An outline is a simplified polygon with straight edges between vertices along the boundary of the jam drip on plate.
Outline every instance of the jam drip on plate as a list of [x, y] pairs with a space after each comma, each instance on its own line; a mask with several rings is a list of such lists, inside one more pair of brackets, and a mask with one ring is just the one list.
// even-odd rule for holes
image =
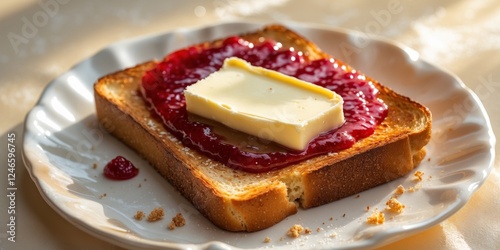
[[[145, 73], [142, 80], [141, 91], [143, 96], [152, 107], [154, 111], [163, 121], [167, 129], [177, 137], [184, 145], [199, 151], [211, 158], [236, 169], [251, 172], [262, 172], [279, 169], [311, 157], [350, 148], [356, 141], [369, 136], [374, 133], [375, 127], [383, 121], [387, 114], [387, 107], [383, 101], [377, 98], [378, 90], [364, 76], [354, 71], [347, 71], [333, 59], [322, 59], [310, 61], [299, 51], [295, 51], [294, 48], [283, 48], [281, 44], [271, 40], [266, 40], [255, 45], [238, 37], [230, 37], [225, 40], [220, 47], [206, 49], [198, 47], [191, 47], [177, 51], [169, 55], [153, 69]], [[231, 143], [214, 128], [213, 124], [202, 122], [196, 119], [192, 119], [186, 110], [183, 92], [186, 87], [220, 69], [225, 58], [236, 56], [249, 62], [255, 66], [259, 66], [273, 70], [316, 84], [334, 91], [344, 98], [344, 107], [345, 124], [338, 128], [320, 135], [311, 141], [305, 151], [298, 151], [282, 148], [273, 151], [261, 152], [252, 148], [250, 142], [257, 140], [249, 136], [239, 144]]]
[[103, 171], [105, 176], [110, 179], [117, 180], [125, 180], [130, 179], [138, 175], [139, 171], [139, 169], [134, 166], [131, 162], [122, 156], [117, 156], [108, 163], [106, 165]]

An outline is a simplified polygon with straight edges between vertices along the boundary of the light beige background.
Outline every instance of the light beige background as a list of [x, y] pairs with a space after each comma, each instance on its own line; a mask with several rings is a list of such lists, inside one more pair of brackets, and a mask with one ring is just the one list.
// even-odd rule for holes
[[[17, 134], [17, 148], [21, 145], [23, 120], [26, 114], [35, 103], [46, 85], [54, 78], [68, 70], [71, 66], [88, 57], [109, 44], [121, 39], [183, 27], [206, 25], [215, 21], [248, 20], [285, 23], [291, 21], [314, 23], [348, 28], [389, 38], [404, 44], [418, 51], [423, 58], [447, 69], [457, 75], [472, 89], [477, 91], [490, 116], [496, 135], [500, 133], [500, 2], [493, 0], [474, 1], [430, 0], [331, 1], [317, 0], [254, 0], [166, 1], [130, 1], [25, 0], [21, 1], [1, 1], [0, 6], [0, 113], [0, 154], [1, 162], [6, 162], [6, 134], [12, 132]], [[493, 249], [500, 246], [500, 201], [496, 196], [500, 191], [500, 161], [496, 160], [494, 169], [486, 182], [463, 209], [445, 221], [425, 231], [387, 246], [382, 249]], [[7, 241], [4, 226], [0, 227], [0, 249], [114, 249], [118, 248], [84, 233], [67, 222], [44, 203], [22, 163], [20, 149], [17, 153], [17, 242], [13, 244]], [[401, 10], [382, 21], [375, 13], [393, 8]], [[7, 224], [6, 208], [0, 208], [0, 225]], [[2, 167], [0, 187], [6, 187], [6, 172]], [[34, 29], [26, 28], [28, 22], [35, 24]], [[378, 22], [379, 26], [372, 26], [373, 22]], [[3, 194], [1, 200], [7, 199]]]

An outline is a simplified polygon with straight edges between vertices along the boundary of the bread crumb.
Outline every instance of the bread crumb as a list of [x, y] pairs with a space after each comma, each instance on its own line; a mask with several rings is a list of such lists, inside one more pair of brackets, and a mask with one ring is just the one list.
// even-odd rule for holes
[[337, 237], [337, 233], [335, 232], [329, 235], [331, 236], [328, 237], [332, 238], [336, 238]]
[[414, 187], [409, 187], [408, 190], [410, 192], [415, 192], [416, 191]]
[[272, 241], [271, 240], [269, 237], [265, 237], [264, 242], [264, 243], [268, 243]]
[[404, 186], [400, 185], [396, 188], [396, 189], [394, 193], [396, 196], [402, 195], [406, 190], [405, 190]]
[[376, 210], [371, 214], [371, 215], [367, 217], [367, 220], [366, 220], [368, 224], [378, 225], [379, 224], [383, 224], [385, 222], [385, 218], [384, 213], [380, 212]]
[[174, 217], [173, 216], [172, 220], [175, 224], [176, 227], [181, 227], [185, 225], [186, 223], [185, 219], [182, 214], [183, 213], [179, 213]]
[[359, 194], [355, 196], [355, 198], [359, 198], [361, 196]]
[[310, 234], [312, 231], [308, 228], [306, 227], [304, 231], [306, 235], [307, 234]]
[[345, 217], [346, 216], [345, 212], [342, 217]]
[[165, 215], [164, 210], [163, 208], [159, 207], [158, 208], [154, 208], [149, 214], [147, 218], [148, 223], [149, 222], [152, 222], [157, 221], [163, 219], [164, 215]]
[[100, 195], [99, 199], [101, 199], [107, 196], [107, 193], [104, 193]]
[[330, 217], [329, 220], [332, 221], [333, 219], [333, 217]]
[[97, 169], [98, 165], [97, 163], [93, 163], [92, 167], [93, 169]]
[[185, 225], [186, 223], [185, 219], [182, 214], [183, 213], [178, 213], [177, 215], [173, 217], [168, 227], [169, 230], [173, 230], [177, 227], [181, 227]]
[[396, 213], [400, 213], [404, 211], [405, 205], [400, 202], [395, 198], [391, 198], [386, 202], [387, 208], [386, 206], [386, 210]]
[[370, 206], [367, 206], [366, 209], [366, 211], [369, 211], [370, 210]]
[[139, 210], [138, 210], [134, 216], [134, 219], [138, 220], [139, 221], [140, 221], [144, 218], [145, 214], [143, 211]]
[[298, 238], [300, 235], [304, 230], [304, 229], [301, 225], [297, 224], [295, 224], [288, 230], [287, 235], [288, 236], [292, 238]]
[[414, 175], [415, 176], [414, 181], [422, 181], [424, 173], [420, 171], [416, 171]]
[[319, 227], [318, 227], [316, 230], [316, 232], [319, 232], [323, 229]]

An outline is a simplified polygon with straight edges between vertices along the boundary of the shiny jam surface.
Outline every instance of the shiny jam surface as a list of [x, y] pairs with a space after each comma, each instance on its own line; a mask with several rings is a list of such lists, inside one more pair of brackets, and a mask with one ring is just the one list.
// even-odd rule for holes
[[131, 162], [122, 156], [117, 156], [107, 164], [104, 168], [104, 174], [107, 178], [115, 180], [125, 180], [130, 179], [138, 175], [139, 171]]
[[[291, 48], [283, 48], [280, 43], [270, 40], [265, 40], [256, 45], [237, 37], [231, 37], [226, 39], [220, 47], [205, 49], [191, 47], [177, 51], [169, 55], [153, 69], [145, 73], [142, 80], [141, 91], [145, 99], [151, 106], [153, 110], [163, 121], [167, 129], [185, 145], [198, 151], [213, 159], [236, 169], [251, 172], [262, 172], [279, 169], [311, 157], [350, 148], [356, 141], [369, 136], [374, 132], [376, 126], [384, 120], [388, 111], [384, 102], [378, 98], [378, 90], [364, 76], [354, 71], [347, 71], [333, 59], [307, 60], [302, 53]], [[249, 62], [255, 66], [259, 66], [273, 70], [316, 84], [334, 91], [343, 97], [345, 122], [341, 127], [322, 134], [312, 140], [304, 151], [298, 151], [276, 147], [278, 150], [257, 151], [249, 142], [262, 140], [250, 137], [238, 144], [232, 143], [211, 124], [196, 119], [192, 119], [186, 110], [183, 92], [186, 87], [216, 71], [222, 66], [224, 59], [232, 56], [236, 56]]]

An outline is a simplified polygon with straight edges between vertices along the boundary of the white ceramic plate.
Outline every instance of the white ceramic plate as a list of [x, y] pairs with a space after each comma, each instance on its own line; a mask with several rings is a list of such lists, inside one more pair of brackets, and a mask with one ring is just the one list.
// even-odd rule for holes
[[[98, 77], [154, 58], [159, 59], [172, 50], [206, 40], [210, 40], [259, 28], [263, 24], [241, 23], [226, 23], [207, 27], [179, 30], [115, 43], [79, 64], [50, 83], [37, 104], [25, 119], [24, 156], [29, 172], [45, 200], [63, 217], [80, 228], [100, 238], [121, 246], [133, 248], [181, 248], [204, 249], [253, 248], [301, 249], [306, 248], [357, 248], [379, 246], [425, 229], [449, 217], [464, 205], [483, 182], [492, 168], [495, 139], [486, 113], [478, 98], [457, 78], [447, 72], [420, 59], [417, 53], [403, 46], [356, 32], [309, 25], [293, 24], [287, 25], [316, 43], [327, 52], [345, 61], [397, 91], [427, 105], [433, 113], [433, 135], [428, 147], [428, 155], [417, 169], [425, 173], [423, 181], [415, 183], [412, 174], [365, 192], [317, 208], [303, 210], [268, 229], [253, 233], [232, 233], [218, 229], [197, 212], [190, 203], [156, 173], [142, 158], [100, 128], [96, 121], [92, 86]], [[383, 225], [373, 226], [365, 223], [368, 214], [366, 208], [384, 210], [385, 204], [399, 184], [407, 188], [417, 186], [418, 191], [404, 193], [399, 199], [407, 206], [402, 214], [387, 219]], [[102, 176], [103, 166], [116, 155], [123, 155], [140, 168], [139, 176], [127, 181], [109, 181]], [[152, 223], [132, 219], [137, 209], [147, 213], [156, 207], [163, 207], [167, 213], [164, 220]], [[311, 234], [294, 239], [286, 237], [287, 230], [294, 224], [300, 224], [312, 230]], [[166, 228], [170, 218], [182, 211], [188, 225], [171, 231]], [[267, 236], [272, 240], [268, 243], [263, 242]]]

